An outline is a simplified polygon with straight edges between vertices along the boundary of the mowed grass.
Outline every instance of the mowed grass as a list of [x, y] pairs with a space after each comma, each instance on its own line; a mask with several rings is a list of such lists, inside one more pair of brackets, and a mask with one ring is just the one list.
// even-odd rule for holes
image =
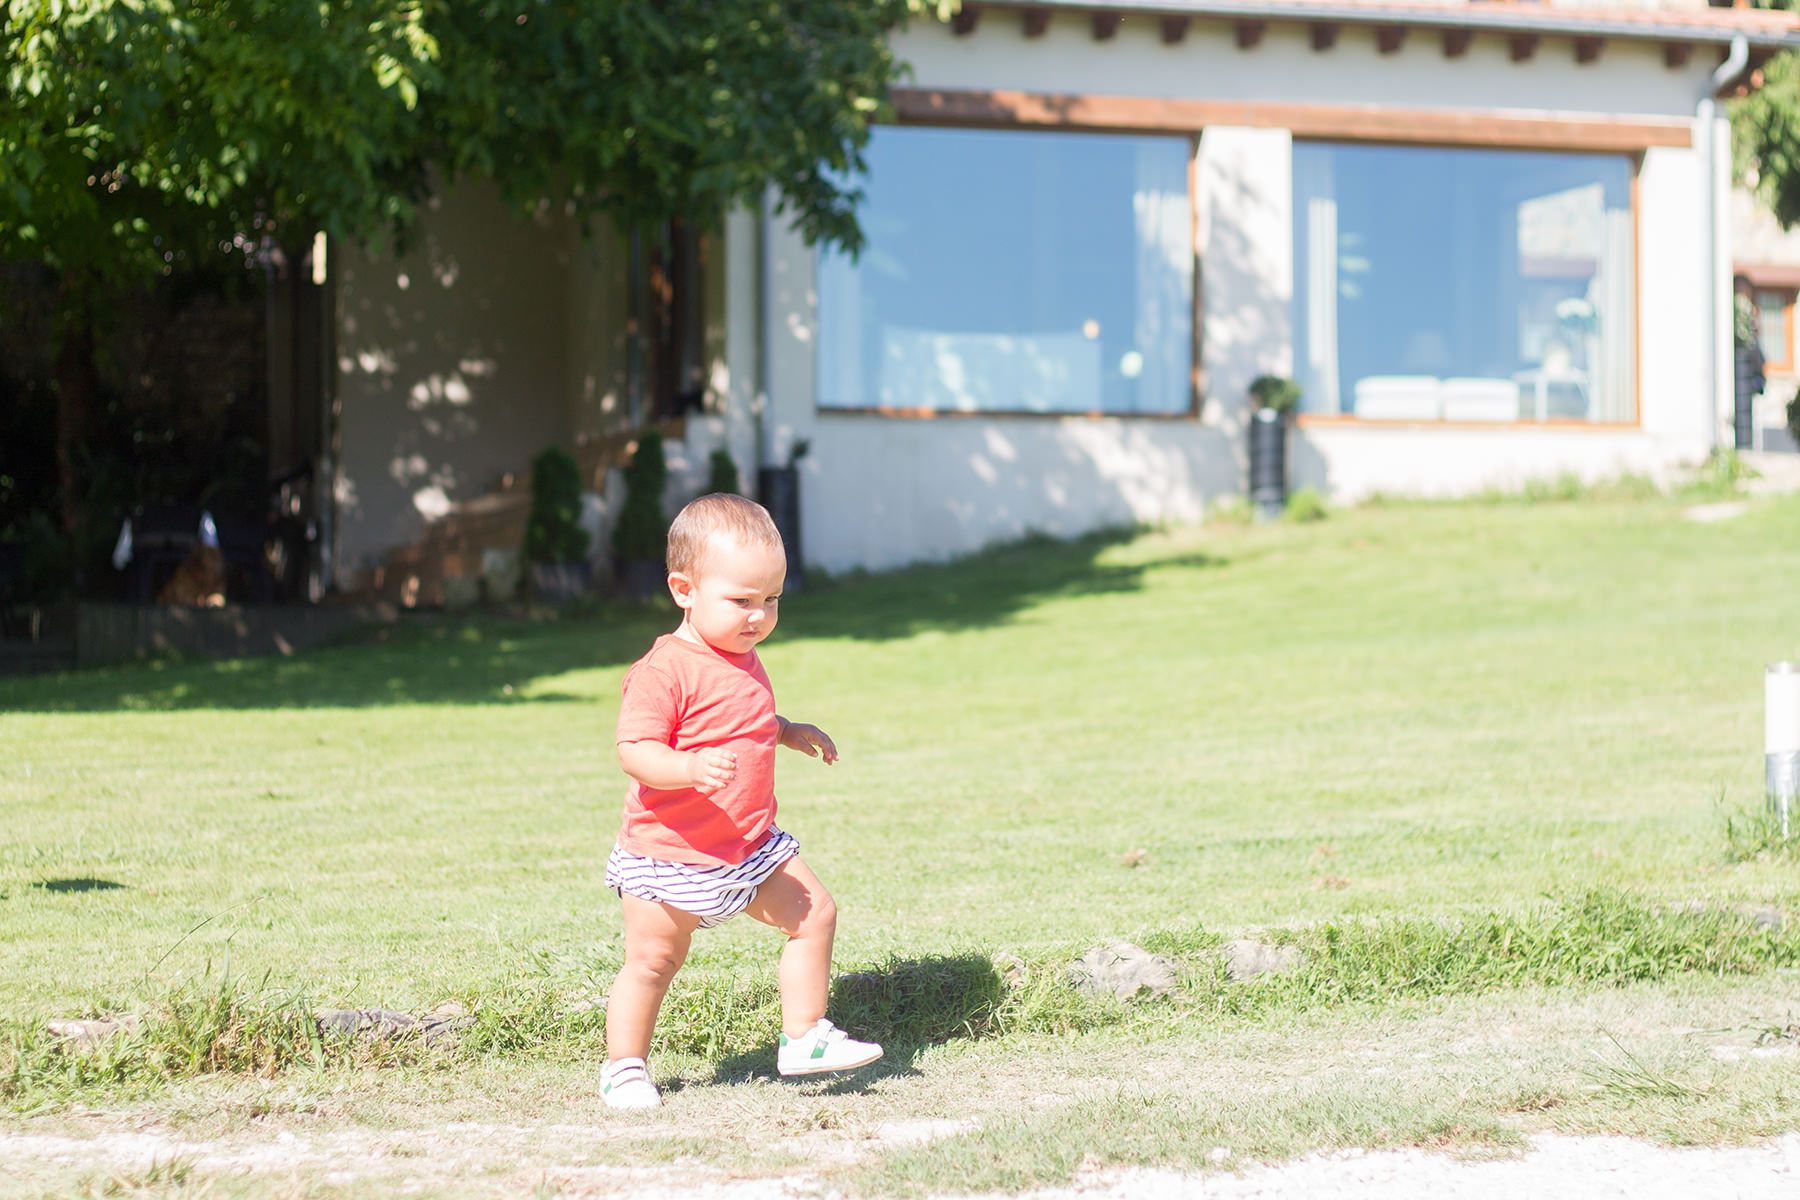
[[[1792, 860], [1727, 861], [1723, 811], [1760, 800], [1762, 665], [1800, 652], [1800, 500], [1781, 497], [1725, 524], [1693, 524], [1670, 500], [1366, 508], [1306, 526], [1182, 530], [1008, 547], [963, 563], [843, 581], [791, 598], [765, 655], [784, 715], [820, 724], [844, 752], [836, 767], [783, 754], [780, 818], [840, 900], [839, 969], [1016, 953], [1045, 962], [1101, 941], [1379, 917], [1433, 920], [1528, 911], [1599, 888], [1662, 901], [1794, 905], [1800, 886]], [[600, 882], [624, 787], [610, 746], [620, 678], [673, 612], [621, 610], [549, 623], [453, 618], [406, 622], [383, 639], [281, 660], [159, 666], [0, 682], [0, 1017], [19, 1021], [134, 1008], [223, 975], [325, 1004], [421, 1009], [525, 986], [572, 997], [603, 991], [620, 957], [616, 902]], [[688, 975], [771, 985], [776, 938], [747, 920], [698, 938]]]

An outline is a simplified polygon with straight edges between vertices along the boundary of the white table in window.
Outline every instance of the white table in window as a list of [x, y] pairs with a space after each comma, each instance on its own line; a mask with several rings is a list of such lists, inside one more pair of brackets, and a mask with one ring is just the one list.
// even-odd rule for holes
[[1549, 401], [1553, 391], [1565, 390], [1573, 392], [1583, 413], [1589, 410], [1588, 382], [1586, 372], [1576, 368], [1551, 369], [1545, 368], [1535, 368], [1515, 373], [1513, 379], [1523, 387], [1530, 389], [1535, 419], [1539, 422], [1547, 421]]

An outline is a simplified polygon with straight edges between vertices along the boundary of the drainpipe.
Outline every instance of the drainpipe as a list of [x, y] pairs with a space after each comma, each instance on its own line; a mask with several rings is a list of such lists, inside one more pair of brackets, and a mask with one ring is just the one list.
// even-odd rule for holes
[[754, 374], [751, 407], [754, 464], [753, 475], [760, 480], [761, 469], [772, 464], [766, 443], [769, 399], [770, 324], [769, 320], [770, 294], [768, 255], [770, 213], [766, 191], [758, 201], [755, 215], [754, 268], [756, 369]]
[[1713, 322], [1709, 356], [1712, 407], [1708, 421], [1708, 449], [1716, 453], [1719, 443], [1721, 398], [1732, 393], [1733, 302], [1720, 302], [1731, 293], [1729, 250], [1729, 155], [1721, 156], [1716, 126], [1715, 96], [1737, 78], [1749, 60], [1747, 37], [1741, 34], [1732, 37], [1727, 57], [1711, 75], [1706, 90], [1697, 105], [1696, 120], [1704, 136], [1706, 148], [1705, 225], [1708, 236], [1707, 274], [1710, 300], [1708, 310]]

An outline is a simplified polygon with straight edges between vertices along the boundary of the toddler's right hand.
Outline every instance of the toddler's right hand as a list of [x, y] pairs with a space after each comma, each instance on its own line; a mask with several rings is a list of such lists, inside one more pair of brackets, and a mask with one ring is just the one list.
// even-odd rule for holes
[[709, 795], [720, 790], [732, 782], [735, 777], [737, 757], [734, 753], [718, 748], [689, 752], [688, 773], [693, 787], [702, 794]]

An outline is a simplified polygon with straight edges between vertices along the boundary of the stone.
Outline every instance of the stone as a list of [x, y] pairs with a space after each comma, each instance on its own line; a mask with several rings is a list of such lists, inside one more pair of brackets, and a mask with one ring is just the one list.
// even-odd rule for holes
[[1144, 995], [1152, 998], [1163, 995], [1175, 987], [1178, 981], [1176, 964], [1170, 959], [1152, 954], [1131, 943], [1120, 942], [1090, 949], [1066, 968], [1070, 979], [1079, 990], [1091, 995], [1109, 994], [1121, 1000], [1132, 1000]]
[[996, 972], [1007, 989], [1012, 990], [1023, 986], [1026, 981], [1028, 973], [1024, 960], [1017, 955], [1010, 952], [1001, 951], [993, 956], [992, 962]]
[[1298, 970], [1304, 963], [1304, 954], [1296, 947], [1282, 947], [1262, 943], [1252, 939], [1240, 939], [1225, 943], [1221, 950], [1224, 958], [1228, 978], [1235, 982], [1242, 982], [1269, 974], [1286, 975]]
[[97, 1048], [104, 1041], [119, 1034], [135, 1031], [141, 1022], [137, 1014], [124, 1014], [108, 1018], [50, 1020], [45, 1028], [53, 1035], [72, 1042], [77, 1049], [90, 1050]]
[[435, 1047], [443, 1043], [454, 1039], [455, 1035], [473, 1025], [475, 1019], [461, 1003], [447, 1000], [418, 1021], [418, 1027], [426, 1045]]
[[419, 1019], [397, 1011], [375, 1008], [315, 1010], [314, 1016], [321, 1032], [344, 1034], [372, 1041], [389, 1041], [416, 1035], [428, 1046], [439, 1047], [453, 1040], [454, 1036], [472, 1025], [475, 1019], [459, 1002], [449, 1001]]
[[396, 1011], [375, 1008], [371, 1009], [316, 1009], [314, 1015], [321, 1032], [351, 1034], [374, 1040], [392, 1038], [412, 1030], [418, 1023], [412, 1016]]
[[1788, 918], [1786, 913], [1782, 908], [1774, 906], [1747, 906], [1739, 910], [1754, 926], [1775, 931], [1780, 931], [1785, 928]]

